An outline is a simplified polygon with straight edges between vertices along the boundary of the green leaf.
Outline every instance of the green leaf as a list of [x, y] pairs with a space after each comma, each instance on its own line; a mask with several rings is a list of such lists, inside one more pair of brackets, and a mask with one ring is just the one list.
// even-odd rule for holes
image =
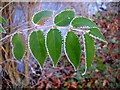
[[51, 29], [48, 33], [47, 35], [46, 42], [47, 47], [48, 51], [49, 54], [54, 63], [54, 65], [57, 65], [58, 59], [60, 58], [62, 50], [62, 39], [61, 32], [57, 29]]
[[22, 35], [18, 34], [20, 33], [16, 33], [12, 36], [12, 40], [11, 38], [13, 47], [12, 50], [14, 52], [12, 52], [15, 58], [15, 59], [20, 60], [22, 59], [25, 53], [25, 45], [22, 39]]
[[47, 21], [51, 16], [52, 18], [52, 13], [53, 15], [52, 11], [41, 11], [36, 13], [35, 13], [32, 18], [32, 22], [36, 25], [43, 25], [45, 21]]
[[0, 32], [5, 33], [6, 33], [5, 29], [3, 28], [1, 24], [0, 25]]
[[7, 22], [1, 15], [0, 18], [0, 23], [7, 24]]
[[73, 18], [74, 18], [75, 14], [74, 16], [74, 11], [70, 10], [66, 10], [61, 12], [55, 17], [54, 22], [57, 26], [68, 26]]
[[67, 33], [67, 35], [65, 41], [65, 43], [64, 47], [65, 45], [65, 50], [67, 57], [71, 62], [74, 67], [75, 71], [78, 66], [80, 61], [81, 51], [81, 45], [79, 41], [79, 39], [74, 32], [70, 31]]
[[90, 36], [88, 35], [90, 34], [84, 34], [84, 39], [85, 39], [84, 43], [85, 53], [85, 60], [87, 65], [85, 69], [85, 72], [89, 70], [94, 59], [95, 48], [94, 43], [94, 39]]
[[99, 40], [104, 42], [107, 43], [107, 42], [102, 34], [98, 28], [89, 28], [88, 31], [89, 29], [89, 33], [91, 37], [96, 38]]
[[36, 58], [42, 67], [43, 67], [43, 65], [47, 56], [47, 53], [45, 45], [45, 40], [44, 33], [40, 30], [36, 31], [34, 31], [30, 34], [29, 39], [29, 43], [30, 49], [35, 58]]
[[96, 24], [89, 19], [84, 17], [76, 17], [76, 19], [75, 17], [71, 23], [72, 26], [76, 28], [85, 27], [97, 27]]

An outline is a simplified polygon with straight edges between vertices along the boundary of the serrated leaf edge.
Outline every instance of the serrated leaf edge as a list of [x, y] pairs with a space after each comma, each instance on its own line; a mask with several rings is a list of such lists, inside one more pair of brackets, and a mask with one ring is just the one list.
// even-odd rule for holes
[[[54, 25], [56, 25], [57, 26], [54, 21], [55, 21], [56, 16], [60, 14], [65, 11], [73, 11], [75, 16], [75, 10], [71, 9], [66, 9], [68, 10], [63, 10], [59, 12], [59, 13], [55, 15], [53, 21]], [[74, 18], [71, 20], [72, 21]]]
[[108, 42], [94, 35], [88, 33], [90, 36], [103, 42], [107, 44], [108, 44]]
[[[87, 63], [86, 58], [87, 60], [86, 53], [86, 48], [85, 43], [86, 45], [84, 36], [83, 34], [83, 42], [84, 48], [85, 60], [85, 71], [81, 74], [84, 75], [85, 75], [87, 71]], [[90, 36], [90, 35], [89, 34], [89, 36]], [[94, 39], [93, 38], [93, 40], [94, 40]], [[94, 46], [95, 48], [95, 45]]]
[[87, 71], [87, 67], [86, 56], [86, 51], [85, 42], [85, 38], [83, 34], [82, 38], [83, 36], [83, 41], [84, 49], [85, 61], [85, 71], [81, 74], [84, 75], [85, 75]]
[[[55, 66], [54, 63], [50, 55], [47, 45], [47, 36], [51, 29], [49, 29], [46, 34], [45, 37], [45, 44], [47, 52], [48, 56], [49, 55], [51, 62], [52, 60], [53, 67], [56, 67], [57, 66], [60, 59], [62, 55], [63, 43], [61, 45], [61, 52], [60, 57], [59, 57], [57, 62]], [[62, 38], [63, 41], [63, 38], [60, 30], [56, 28], [51, 28], [53, 29], [57, 29], [59, 31]]]
[[[75, 71], [77, 71], [77, 67], [76, 69], [73, 63], [72, 63], [67, 54], [65, 45], [67, 36], [69, 34], [67, 33], [71, 31], [68, 31], [65, 36], [64, 41], [64, 47], [65, 55], [66, 55], [68, 60], [72, 65]], [[78, 38], [79, 42], [80, 45], [80, 39], [73, 31], [72, 31], [76, 36]], [[82, 46], [80, 46], [80, 47], [81, 47]], [[81, 55], [80, 54], [80, 56], [81, 56]], [[79, 61], [80, 61], [80, 60], [79, 59]]]
[[[41, 70], [43, 69], [41, 65], [37, 59], [37, 57], [36, 59], [32, 52], [30, 46], [30, 41], [29, 43], [30, 37], [30, 35], [34, 32], [36, 32], [40, 30], [33, 30], [35, 31], [31, 31], [28, 37], [28, 47], [30, 51], [30, 52], [39, 65]], [[46, 58], [45, 61], [47, 59], [47, 55], [46, 54]], [[43, 68], [45, 64], [45, 63], [44, 61]], [[43, 32], [43, 34], [45, 39], [45, 36]], [[41, 31], [44, 32], [42, 30]]]
[[[92, 22], [97, 26], [93, 21], [91, 18], [88, 18], [84, 16], [77, 16], [75, 17], [71, 20], [70, 25], [73, 29], [74, 27], [72, 25], [73, 20], [77, 18], [84, 18], [88, 19]], [[82, 27], [77, 27], [80, 28], [84, 28], [85, 27], [89, 28], [93, 28], [95, 27], [84, 26]], [[97, 28], [96, 26], [95, 28]]]
[[[36, 23], [36, 25], [33, 20], [34, 16], [40, 12], [45, 11], [50, 11], [48, 10], [43, 10], [35, 12], [32, 16], [32, 20], [31, 20], [34, 25], [37, 26], [41, 26]], [[52, 14], [53, 14], [53, 12], [51, 10]], [[54, 15], [52, 15], [52, 16], [53, 16]]]
[[[107, 41], [96, 36], [89, 33], [91, 31], [89, 30], [90, 28], [85, 32], [87, 33], [92, 37], [95, 39], [97, 39], [107, 44], [109, 43]], [[99, 28], [95, 27], [91, 27], [94, 28], [95, 28], [99, 30], [102, 36], [103, 35], [104, 36], [101, 32]]]
[[[19, 32], [17, 32], [15, 33], [11, 36], [10, 42], [12, 49], [12, 54], [14, 58], [18, 61], [15, 56], [14, 53], [14, 45], [12, 43], [12, 39], [15, 34], [22, 34], [22, 32], [17, 33]], [[24, 56], [25, 58], [26, 48], [25, 51], [21, 60], [23, 60]], [[23, 35], [24, 35], [24, 34], [23, 33]]]

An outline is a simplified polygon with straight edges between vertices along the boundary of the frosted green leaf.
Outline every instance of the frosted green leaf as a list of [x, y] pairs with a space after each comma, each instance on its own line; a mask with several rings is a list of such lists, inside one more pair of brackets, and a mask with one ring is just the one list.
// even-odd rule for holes
[[68, 26], [73, 18], [74, 18], [74, 11], [70, 10], [66, 10], [61, 12], [55, 17], [54, 22], [57, 26]]
[[97, 38], [97, 39], [106, 43], [107, 43], [107, 42], [102, 34], [98, 28], [91, 28], [87, 30], [91, 30], [89, 32], [90, 36], [94, 37], [92, 38]]
[[61, 32], [57, 29], [52, 29], [48, 32], [46, 40], [46, 43], [48, 51], [49, 54], [54, 63], [54, 65], [57, 65], [58, 59], [60, 58], [62, 51], [61, 53], [62, 49], [62, 39]]
[[32, 20], [33, 23], [37, 25], [43, 25], [45, 21], [47, 21], [51, 16], [52, 18], [52, 13], [53, 15], [52, 11], [48, 11], [44, 10], [46, 11], [41, 11], [34, 14], [36, 15], [33, 15]]
[[87, 67], [86, 71], [88, 71], [89, 70], [94, 59], [95, 48], [94, 43], [94, 39], [90, 36], [88, 34], [84, 34], [84, 37], [85, 41], [84, 42], [85, 46], [84, 44], [85, 52], [85, 60], [87, 65], [86, 69]]
[[75, 17], [71, 23], [72, 26], [76, 28], [83, 27], [97, 27], [95, 23], [89, 19], [84, 17], [76, 17], [76, 19]]
[[12, 38], [12, 44], [13, 46], [12, 51], [14, 52], [12, 52], [15, 58], [15, 59], [20, 60], [23, 58], [25, 51], [25, 45], [22, 39], [22, 35], [18, 33], [17, 33], [13, 35]]
[[40, 30], [36, 31], [34, 31], [30, 34], [29, 39], [29, 43], [30, 49], [35, 58], [36, 58], [42, 67], [43, 67], [43, 65], [47, 56], [47, 53], [45, 45], [45, 40], [44, 33]]
[[67, 33], [67, 35], [65, 41], [65, 50], [68, 58], [74, 67], [75, 71], [78, 66], [80, 62], [81, 50], [81, 45], [79, 41], [79, 39], [74, 32], [70, 31]]

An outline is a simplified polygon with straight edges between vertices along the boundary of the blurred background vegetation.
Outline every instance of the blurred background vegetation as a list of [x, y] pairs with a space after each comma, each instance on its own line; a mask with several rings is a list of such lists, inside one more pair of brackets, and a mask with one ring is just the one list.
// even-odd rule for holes
[[[0, 87], [4, 89], [10, 89], [12, 90], [16, 88], [34, 88], [36, 87], [45, 89], [46, 88], [57, 88], [61, 89], [70, 88], [97, 88], [101, 89], [102, 88], [113, 89], [120, 88], [120, 57], [119, 59], [120, 53], [120, 45], [119, 47], [120, 31], [119, 33], [120, 25], [119, 21], [120, 19], [119, 15], [120, 9], [120, 2], [0, 2], [0, 12], [3, 17], [7, 20], [7, 24], [2, 26], [6, 29], [7, 34], [0, 34], [0, 74], [1, 78], [0, 82]], [[60, 60], [58, 67], [54, 68], [51, 63], [50, 59], [48, 58], [42, 71], [45, 75], [44, 78], [41, 74], [41, 72], [40, 67], [36, 61], [33, 57], [28, 49], [26, 50], [27, 51], [23, 60], [19, 61], [15, 61], [13, 56], [12, 53], [12, 48], [10, 43], [10, 39], [11, 35], [15, 32], [22, 32], [25, 36], [26, 40], [24, 40], [26, 43], [26, 47], [28, 48], [27, 45], [27, 41], [26, 41], [30, 32], [32, 31], [34, 26], [31, 21], [32, 15], [36, 12], [42, 10], [50, 10], [54, 12], [54, 14], [53, 19], [56, 14], [65, 9], [71, 9], [75, 10], [76, 14], [79, 15], [87, 17], [93, 19], [100, 29], [108, 42], [108, 46], [102, 46], [104, 45], [102, 42], [98, 43], [99, 41], [96, 40], [96, 48], [97, 48], [94, 62], [92, 66], [90, 71], [84, 76], [81, 76], [81, 73], [77, 73], [73, 71], [73, 68], [66, 58], [67, 57], [63, 54], [61, 59]], [[82, 73], [84, 69], [84, 54], [81, 60], [79, 69]], [[43, 25], [50, 25], [51, 21], [48, 22]], [[45, 32], [48, 28], [43, 28]], [[26, 30], [29, 29], [31, 30]]]

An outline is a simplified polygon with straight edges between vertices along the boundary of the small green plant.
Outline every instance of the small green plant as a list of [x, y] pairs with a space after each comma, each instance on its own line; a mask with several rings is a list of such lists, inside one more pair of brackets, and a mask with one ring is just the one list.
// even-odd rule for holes
[[[95, 46], [94, 39], [97, 39], [106, 43], [107, 45], [107, 43], [104, 37], [95, 23], [91, 20], [87, 18], [79, 16], [75, 16], [75, 14], [73, 10], [64, 10], [55, 16], [55, 18], [53, 18], [53, 14], [52, 11], [41, 11], [34, 14], [32, 18], [32, 21], [35, 26], [39, 26], [44, 25], [44, 23], [48, 20], [52, 18], [53, 20], [53, 25], [48, 27], [49, 30], [46, 36], [42, 30], [37, 30], [35, 27], [34, 31], [31, 32], [28, 39], [28, 43], [29, 49], [33, 55], [42, 67], [43, 67], [45, 61], [48, 55], [49, 55], [51, 59], [53, 62], [54, 66], [57, 66], [59, 60], [61, 56], [62, 50], [64, 49], [66, 55], [69, 61], [73, 66], [76, 71], [79, 64], [82, 50], [81, 42], [82, 40], [84, 45], [85, 61], [85, 72], [81, 75], [84, 75], [89, 69], [94, 59], [95, 50]], [[11, 39], [11, 43], [13, 47], [12, 49], [14, 58], [17, 60], [21, 60], [24, 57], [25, 53], [25, 44], [22, 38], [23, 38], [22, 34], [17, 32], [17, 33], [14, 34]], [[64, 39], [59, 28], [64, 28], [69, 31], [65, 34], [65, 38]], [[81, 33], [79, 38], [76, 32]]]

